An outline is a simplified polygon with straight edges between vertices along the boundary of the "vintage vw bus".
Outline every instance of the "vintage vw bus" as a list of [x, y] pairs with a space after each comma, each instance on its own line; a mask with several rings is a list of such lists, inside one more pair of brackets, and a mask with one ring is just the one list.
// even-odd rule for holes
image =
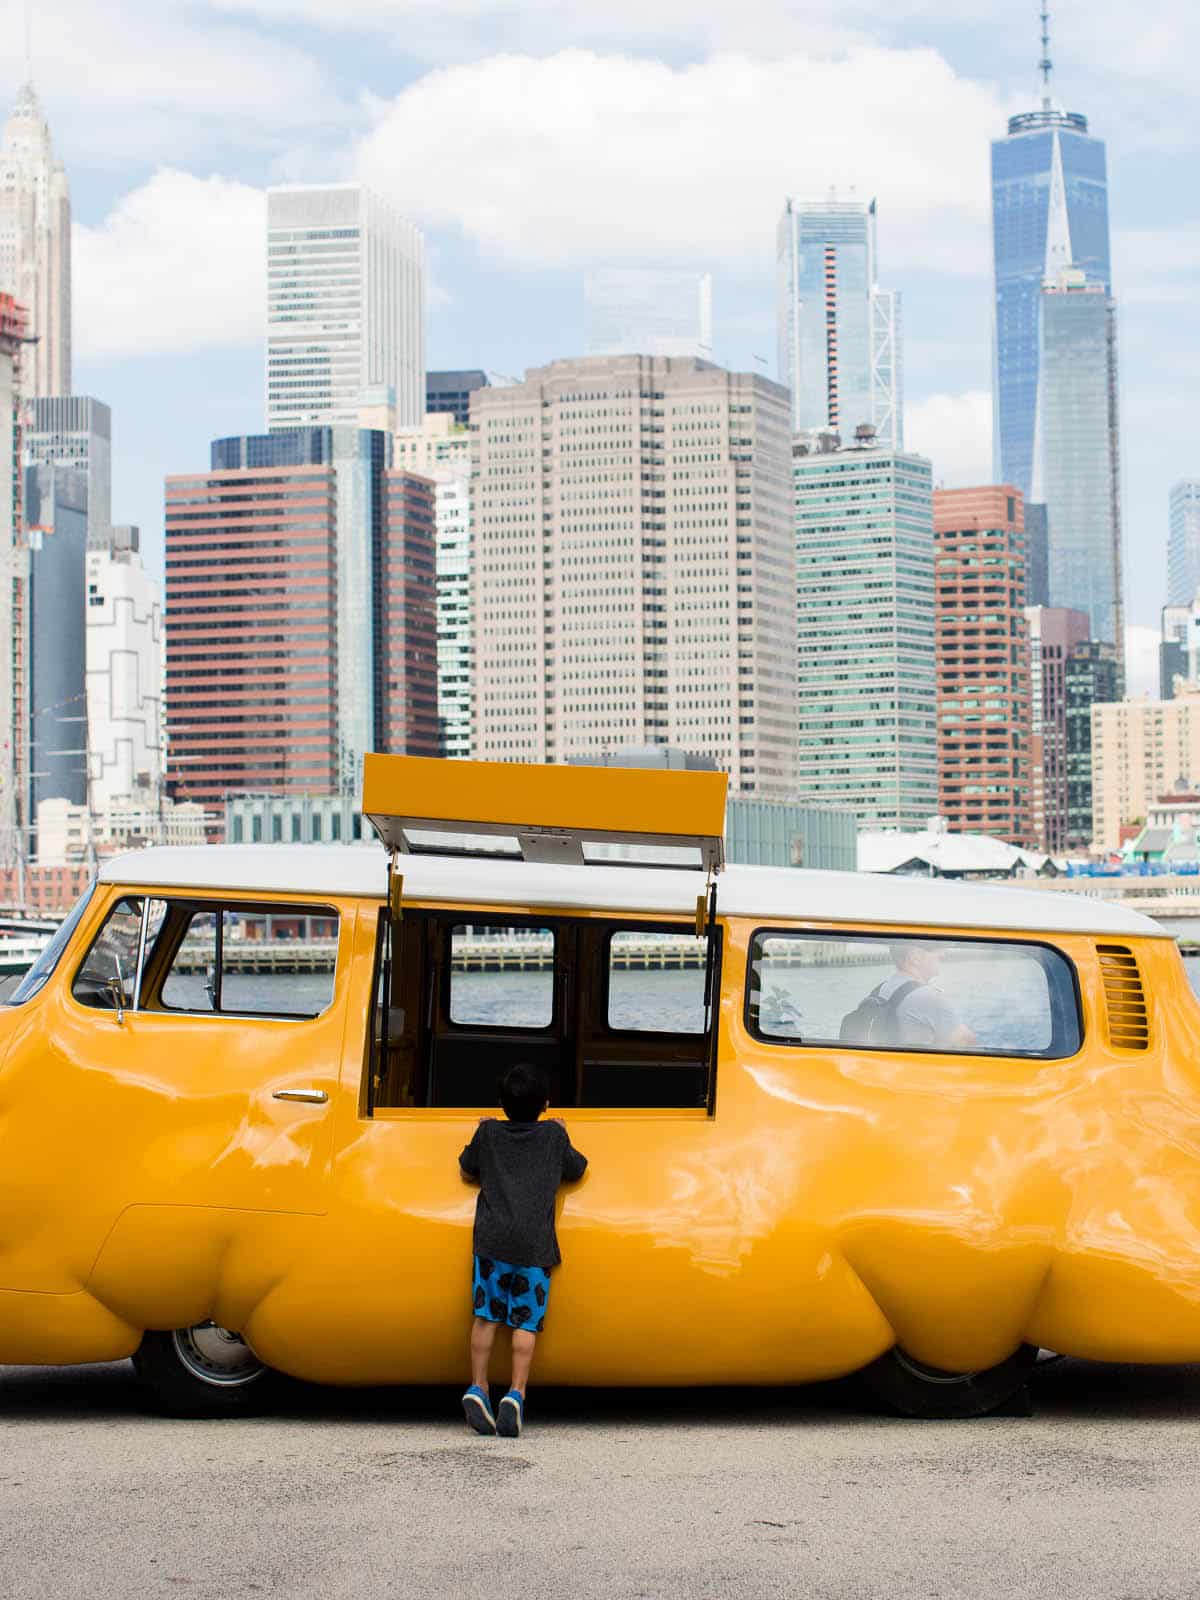
[[463, 1372], [473, 1194], [456, 1161], [504, 1066], [519, 1058], [540, 1064], [590, 1170], [560, 1201], [564, 1259], [537, 1365], [542, 1383], [796, 1384], [862, 1370], [909, 1414], [973, 1416], [1001, 1404], [1022, 1384], [1038, 1346], [1084, 1357], [1157, 1363], [1200, 1359], [1200, 1016], [1173, 941], [1147, 919], [1075, 896], [830, 873], [722, 866], [724, 778], [713, 774], [475, 765], [369, 757], [363, 807], [387, 846], [155, 848], [112, 859], [0, 1013], [0, 1363], [77, 1363], [132, 1357], [168, 1409], [231, 1413], [258, 1402], [270, 1369], [336, 1384], [451, 1382]]

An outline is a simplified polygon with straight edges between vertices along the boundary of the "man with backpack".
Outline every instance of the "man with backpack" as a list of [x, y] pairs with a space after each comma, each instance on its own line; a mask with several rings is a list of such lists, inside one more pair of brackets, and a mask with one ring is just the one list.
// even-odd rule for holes
[[865, 1045], [952, 1050], [978, 1048], [977, 1036], [962, 1022], [943, 994], [932, 986], [941, 969], [942, 951], [938, 941], [907, 940], [894, 942], [889, 949], [896, 971], [880, 984], [842, 1021], [840, 1037], [843, 1042]]

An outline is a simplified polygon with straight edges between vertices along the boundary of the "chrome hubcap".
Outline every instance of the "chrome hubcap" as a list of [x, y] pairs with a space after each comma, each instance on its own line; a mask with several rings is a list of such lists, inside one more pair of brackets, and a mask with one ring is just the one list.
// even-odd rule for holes
[[240, 1335], [221, 1327], [210, 1320], [173, 1332], [171, 1337], [180, 1362], [191, 1374], [205, 1383], [227, 1387], [246, 1385], [260, 1378], [266, 1369]]

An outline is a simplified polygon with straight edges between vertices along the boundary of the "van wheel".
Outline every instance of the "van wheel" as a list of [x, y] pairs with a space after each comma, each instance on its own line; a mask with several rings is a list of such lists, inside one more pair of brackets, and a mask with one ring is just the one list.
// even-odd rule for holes
[[268, 1397], [270, 1372], [239, 1334], [209, 1321], [166, 1332], [147, 1332], [132, 1361], [139, 1378], [147, 1385], [159, 1410], [181, 1417], [210, 1417], [248, 1415], [260, 1409]]
[[1006, 1360], [989, 1368], [960, 1373], [949, 1372], [921, 1363], [896, 1345], [859, 1374], [872, 1394], [898, 1414], [915, 1418], [940, 1419], [963, 1419], [983, 1416], [1000, 1408], [1022, 1389], [1037, 1360], [1037, 1348], [1024, 1343]]

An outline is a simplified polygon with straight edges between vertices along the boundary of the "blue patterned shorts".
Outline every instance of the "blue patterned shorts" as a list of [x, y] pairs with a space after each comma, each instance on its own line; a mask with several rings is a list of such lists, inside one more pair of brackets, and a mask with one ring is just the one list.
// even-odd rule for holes
[[549, 1273], [540, 1267], [519, 1266], [485, 1257], [473, 1256], [473, 1309], [476, 1317], [536, 1333], [542, 1332], [550, 1284]]

